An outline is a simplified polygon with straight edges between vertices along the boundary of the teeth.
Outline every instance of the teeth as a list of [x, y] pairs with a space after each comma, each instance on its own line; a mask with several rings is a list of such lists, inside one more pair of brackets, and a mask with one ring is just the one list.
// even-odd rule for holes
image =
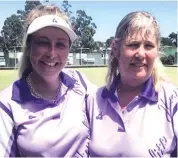
[[56, 63], [46, 62], [44, 62], [45, 64], [52, 67], [53, 65], [54, 67]]

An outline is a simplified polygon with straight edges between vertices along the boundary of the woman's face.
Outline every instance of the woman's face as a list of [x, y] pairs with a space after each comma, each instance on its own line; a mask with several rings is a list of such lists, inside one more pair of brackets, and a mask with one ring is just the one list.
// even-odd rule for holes
[[43, 77], [52, 76], [58, 76], [61, 71], [65, 65], [66, 63], [70, 47], [69, 44], [69, 38], [67, 34], [62, 30], [58, 28], [52, 27], [48, 27], [41, 29], [33, 34], [32, 36], [31, 45], [31, 49], [30, 58], [33, 69], [38, 74]]
[[150, 35], [146, 37], [141, 35], [141, 33], [134, 33], [132, 37], [123, 41], [120, 52], [120, 56], [118, 58], [119, 65], [119, 69], [122, 81], [130, 84], [131, 85], [135, 85], [144, 83], [151, 75], [154, 66], [154, 62], [157, 56], [158, 52], [158, 47], [156, 39], [154, 35], [152, 34], [148, 34]]

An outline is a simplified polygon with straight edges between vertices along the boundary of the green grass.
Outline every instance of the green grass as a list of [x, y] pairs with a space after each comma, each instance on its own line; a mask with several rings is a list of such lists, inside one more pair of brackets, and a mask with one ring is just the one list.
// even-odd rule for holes
[[81, 73], [85, 74], [88, 79], [89, 80], [96, 85], [100, 86], [104, 84], [105, 82], [105, 77], [107, 73], [107, 69], [104, 67], [99, 67], [95, 68], [77, 68], [77, 71], [78, 69]]
[[[78, 70], [84, 74], [85, 74], [88, 79], [93, 83], [99, 86], [103, 85], [105, 81], [105, 77], [107, 72], [107, 69], [103, 67], [99, 67], [101, 68], [75, 68]], [[10, 84], [18, 78], [18, 72], [15, 70], [0, 70], [0, 91], [7, 87]], [[171, 79], [174, 84], [178, 85], [178, 80], [177, 82], [178, 74], [178, 68], [176, 67], [166, 67], [165, 70], [167, 76]]]
[[10, 84], [17, 79], [18, 74], [16, 70], [0, 70], [0, 91], [5, 88]]
[[175, 84], [178, 86], [178, 67], [165, 67], [165, 73], [170, 80]]

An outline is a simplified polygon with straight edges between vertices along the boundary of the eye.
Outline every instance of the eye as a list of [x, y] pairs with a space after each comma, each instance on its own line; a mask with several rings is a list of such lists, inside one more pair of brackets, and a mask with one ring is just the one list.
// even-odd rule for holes
[[51, 44], [47, 41], [39, 40], [40, 41], [35, 41], [35, 44], [38, 46], [49, 46]]
[[151, 49], [155, 47], [153, 44], [146, 44], [144, 45], [145, 49]]
[[138, 48], [139, 47], [139, 43], [130, 43], [132, 44], [128, 44], [127, 47], [134, 49]]
[[67, 45], [62, 42], [57, 42], [56, 45], [57, 48], [65, 48], [66, 46]]

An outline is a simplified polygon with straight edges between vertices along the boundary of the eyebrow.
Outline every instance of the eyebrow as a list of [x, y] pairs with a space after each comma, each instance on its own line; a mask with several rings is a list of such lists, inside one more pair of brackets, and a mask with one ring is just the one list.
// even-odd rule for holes
[[[138, 40], [128, 40], [127, 39], [126, 44], [134, 43], [138, 43], [142, 42], [142, 40], [136, 41]], [[146, 40], [143, 42], [153, 44], [155, 42], [148, 40]]]
[[43, 36], [34, 36], [35, 39], [49, 39], [47, 37]]
[[57, 38], [57, 40], [59, 40], [62, 41], [60, 40], [68, 42], [68, 39], [64, 38]]
[[[33, 36], [37, 39], [44, 39], [49, 40], [49, 38], [45, 36], [39, 36], [37, 37]], [[69, 41], [65, 38], [57, 38], [57, 41], [64, 41], [68, 42]]]

